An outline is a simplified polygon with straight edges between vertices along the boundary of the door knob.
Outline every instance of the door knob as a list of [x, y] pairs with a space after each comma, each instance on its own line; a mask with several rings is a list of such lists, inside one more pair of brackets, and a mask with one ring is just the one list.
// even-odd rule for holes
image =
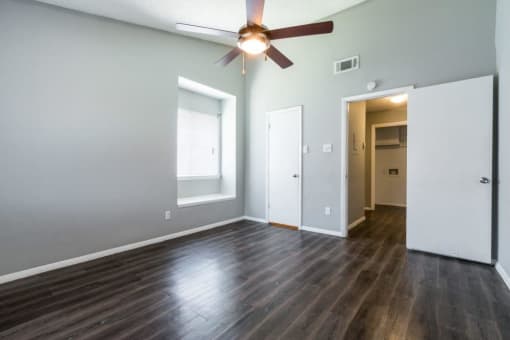
[[488, 184], [490, 183], [490, 179], [486, 177], [481, 177], [480, 179], [480, 183], [484, 184]]
[[300, 176], [297, 174], [293, 174], [292, 176], [293, 178], [297, 178]]

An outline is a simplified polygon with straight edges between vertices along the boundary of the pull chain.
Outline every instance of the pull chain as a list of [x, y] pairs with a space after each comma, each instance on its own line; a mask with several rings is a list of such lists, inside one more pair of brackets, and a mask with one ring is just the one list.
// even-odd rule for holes
[[242, 56], [242, 75], [246, 75], [246, 67], [245, 54], [243, 51]]

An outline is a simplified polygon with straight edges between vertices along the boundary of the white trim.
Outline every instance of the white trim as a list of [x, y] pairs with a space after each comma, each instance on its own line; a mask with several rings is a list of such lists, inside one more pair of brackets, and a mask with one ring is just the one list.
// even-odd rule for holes
[[266, 191], [265, 210], [266, 221], [269, 221], [269, 131], [270, 123], [269, 125], [270, 118], [269, 120], [270, 115], [276, 113], [289, 110], [295, 109], [299, 110], [299, 146], [298, 150], [299, 154], [298, 185], [299, 190], [298, 195], [299, 202], [298, 223], [298, 227], [302, 225], [302, 192], [303, 158], [302, 146], [303, 144], [303, 105], [291, 107], [270, 111], [266, 113], [266, 168], [265, 175], [266, 183], [265, 187]]
[[376, 92], [372, 92], [349, 97], [345, 97], [341, 99], [341, 161], [340, 168], [341, 172], [340, 203], [340, 232], [346, 235], [348, 234], [348, 158], [348, 104], [351, 102], [362, 101], [395, 95], [408, 93], [415, 88], [412, 86], [408, 86], [399, 88]]
[[377, 205], [390, 206], [395, 207], [399, 207], [406, 208], [407, 206], [407, 204], [391, 203], [382, 203], [378, 202]]
[[226, 225], [244, 220], [243, 216], [202, 226], [167, 235], [139, 242], [129, 244], [89, 254], [44, 265], [16, 272], [0, 276], [0, 284], [2, 284], [24, 278], [40, 274], [46, 272], [90, 261], [104, 257], [120, 253], [139, 248], [177, 238]]
[[374, 211], [375, 210], [375, 206], [374, 208], [370, 207], [365, 207], [364, 210], [367, 211]]
[[500, 275], [504, 282], [510, 290], [510, 276], [505, 270], [502, 265], [498, 262], [497, 262], [495, 266], [495, 268], [499, 275]]
[[376, 188], [375, 172], [376, 164], [375, 158], [376, 154], [376, 129], [379, 128], [389, 127], [402, 126], [407, 126], [407, 121], [402, 121], [398, 122], [385, 123], [373, 124], [371, 126], [371, 181], [370, 186], [371, 184], [371, 206], [374, 211], [375, 209], [375, 199], [376, 193], [375, 186]]
[[210, 195], [196, 196], [184, 198], [178, 198], [178, 207], [181, 208], [196, 206], [204, 205], [221, 202], [232, 200], [236, 200], [236, 196], [232, 195], [216, 194], [212, 194]]
[[189, 91], [194, 92], [210, 97], [221, 100], [237, 98], [231, 94], [217, 89], [201, 83], [196, 82], [181, 76], [178, 76], [178, 87]]
[[249, 216], [243, 216], [243, 219], [246, 220], [256, 222], [263, 223], [267, 223], [267, 220], [262, 218], [260, 218]]
[[222, 177], [219, 173], [218, 175], [202, 176], [185, 176], [177, 177], [177, 180], [180, 181], [191, 181], [210, 180], [214, 180], [221, 179]]
[[331, 236], [339, 237], [344, 238], [346, 237], [346, 235], [340, 232], [328, 230], [326, 229], [318, 228], [303, 226], [301, 226], [300, 230], [310, 232], [323, 234]]
[[351, 223], [348, 227], [349, 230], [351, 230], [355, 228], [364, 222], [365, 222], [366, 218], [367, 217], [363, 216], [361, 217], [355, 221]]

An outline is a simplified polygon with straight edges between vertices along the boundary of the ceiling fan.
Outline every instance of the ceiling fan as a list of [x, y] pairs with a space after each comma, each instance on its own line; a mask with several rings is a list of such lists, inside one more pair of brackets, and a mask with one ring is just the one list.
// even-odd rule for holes
[[256, 55], [264, 53], [266, 57], [271, 59], [283, 69], [293, 66], [293, 62], [275, 47], [271, 44], [272, 40], [320, 34], [325, 34], [333, 32], [333, 22], [331, 21], [296, 26], [271, 30], [262, 24], [262, 20], [265, 0], [246, 0], [247, 16], [247, 24], [243, 25], [237, 33], [218, 29], [180, 23], [176, 24], [177, 29], [183, 31], [229, 38], [237, 40], [237, 47], [216, 62], [218, 64], [223, 66], [227, 65], [240, 55], [243, 57], [243, 74], [245, 74], [245, 54]]

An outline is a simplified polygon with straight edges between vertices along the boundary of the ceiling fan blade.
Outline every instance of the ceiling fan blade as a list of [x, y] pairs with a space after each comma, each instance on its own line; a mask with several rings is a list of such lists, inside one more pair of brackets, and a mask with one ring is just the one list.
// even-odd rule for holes
[[225, 37], [234, 39], [238, 39], [239, 37], [238, 33], [234, 32], [217, 29], [213, 28], [205, 27], [194, 25], [180, 23], [176, 23], [176, 30], [183, 31], [193, 33], [203, 34], [221, 37]]
[[281, 52], [275, 47], [274, 46], [270, 46], [270, 47], [266, 52], [267, 56], [270, 58], [277, 64], [282, 68], [285, 69], [293, 65], [293, 62], [289, 59]]
[[332, 21], [328, 21], [326, 22], [316, 23], [304, 25], [290, 27], [272, 30], [266, 31], [271, 40], [281, 39], [288, 38], [304, 36], [320, 34], [325, 34], [333, 32], [334, 25]]
[[246, 0], [247, 16], [247, 22], [259, 25], [261, 25], [263, 16], [264, 4], [265, 0]]
[[226, 66], [242, 53], [242, 52], [239, 48], [235, 48], [227, 54], [216, 62], [216, 64], [223, 66]]

